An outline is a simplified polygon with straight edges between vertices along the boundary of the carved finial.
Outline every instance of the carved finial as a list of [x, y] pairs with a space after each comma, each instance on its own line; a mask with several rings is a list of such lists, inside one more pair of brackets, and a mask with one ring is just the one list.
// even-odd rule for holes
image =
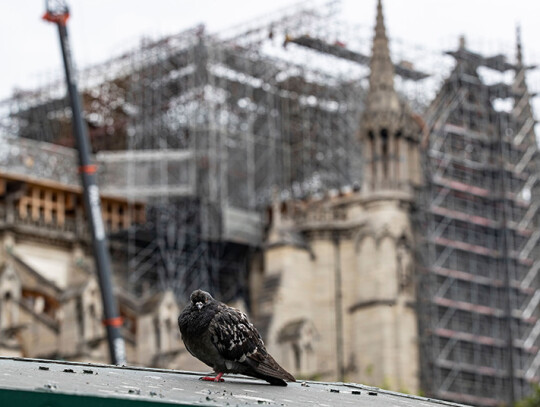
[[378, 0], [377, 6], [376, 27], [376, 35], [378, 34], [382, 37], [386, 37], [385, 29], [383, 12], [382, 5], [382, 1]]
[[385, 26], [382, 5], [380, 0], [378, 0], [376, 22], [372, 48], [372, 54], [370, 64], [369, 89], [367, 97], [363, 123], [373, 130], [377, 127], [383, 127], [388, 129], [388, 123], [372, 123], [372, 119], [380, 119], [380, 113], [395, 113], [400, 110], [400, 106], [397, 94], [394, 88], [394, 67], [391, 60]]
[[370, 79], [370, 91], [376, 91], [381, 88], [386, 89], [393, 89], [394, 81], [394, 68], [390, 56], [388, 43], [381, 0], [378, 0], [377, 9], [376, 23], [372, 49], [372, 55], [370, 65], [371, 70]]

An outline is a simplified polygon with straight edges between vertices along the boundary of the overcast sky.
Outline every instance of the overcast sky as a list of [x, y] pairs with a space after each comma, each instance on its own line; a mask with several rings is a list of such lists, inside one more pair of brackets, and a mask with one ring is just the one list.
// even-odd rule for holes
[[[209, 32], [222, 30], [298, 3], [284, 0], [190, 0], [70, 0], [71, 16], [68, 27], [74, 56], [78, 68], [105, 60], [136, 44], [142, 36], [156, 37], [176, 33], [204, 22]], [[470, 47], [474, 50], [490, 53], [511, 51], [510, 57], [514, 57], [515, 28], [518, 23], [522, 26], [522, 38], [526, 63], [538, 63], [540, 52], [540, 23], [540, 0], [383, 0], [387, 29], [390, 37], [433, 51], [455, 48], [459, 35], [464, 34]], [[27, 88], [43, 82], [46, 76], [62, 68], [56, 27], [41, 20], [45, 2], [41, 0], [0, 0], [0, 101], [9, 96], [14, 88]], [[344, 18], [356, 25], [373, 28], [377, 0], [343, 0], [339, 3]], [[540, 87], [531, 80], [529, 85], [537, 91]]]

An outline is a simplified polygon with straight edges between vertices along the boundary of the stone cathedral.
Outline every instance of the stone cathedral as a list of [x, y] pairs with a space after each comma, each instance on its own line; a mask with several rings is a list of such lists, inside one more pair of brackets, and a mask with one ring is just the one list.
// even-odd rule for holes
[[[484, 56], [467, 48], [464, 37], [456, 50], [446, 52], [456, 63], [420, 117], [399, 94], [399, 78], [417, 80], [428, 77], [405, 62], [392, 63], [381, 1], [378, 1], [370, 58], [325, 34], [322, 39], [304, 33], [306, 12], [289, 16], [222, 42], [199, 27], [133, 50], [134, 67], [124, 55], [106, 63], [88, 79], [92, 84], [82, 96], [97, 163], [102, 165], [102, 214], [110, 239], [111, 261], [129, 364], [202, 371], [208, 368], [189, 354], [180, 339], [176, 318], [193, 288], [207, 289], [217, 298], [246, 309], [274, 358], [298, 379], [353, 382], [467, 404], [491, 407], [511, 404], [527, 396], [540, 378], [540, 159], [526, 72], [518, 29], [515, 64], [502, 55]], [[103, 312], [76, 165], [76, 151], [69, 147], [71, 121], [64, 104], [48, 87], [36, 93], [15, 93], [0, 124], [0, 356], [107, 362], [105, 330], [101, 321]], [[297, 63], [259, 53], [262, 37], [273, 47], [301, 47], [344, 62], [371, 66], [367, 83], [340, 74], [338, 83], [318, 69], [299, 70]], [[125, 66], [127, 75], [105, 79], [101, 72], [114, 71]], [[326, 12], [316, 17], [328, 30]]]
[[271, 225], [264, 252], [263, 266], [252, 274], [252, 290], [255, 318], [271, 353], [288, 369], [301, 376], [327, 380], [335, 379], [377, 385], [413, 392], [419, 390], [419, 377], [417, 315], [415, 309], [413, 248], [415, 243], [411, 217], [415, 189], [422, 184], [419, 152], [422, 132], [422, 121], [397, 94], [394, 85], [394, 68], [390, 56], [381, 3], [379, 1], [372, 49], [371, 68], [366, 106], [362, 116], [358, 142], [362, 145], [364, 168], [363, 184], [360, 191], [310, 202], [289, 201], [273, 204]]

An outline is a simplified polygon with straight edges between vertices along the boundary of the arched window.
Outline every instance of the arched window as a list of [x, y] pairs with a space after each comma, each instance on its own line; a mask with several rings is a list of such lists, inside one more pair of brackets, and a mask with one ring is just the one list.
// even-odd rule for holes
[[368, 181], [370, 182], [372, 189], [374, 186], [374, 181], [376, 178], [376, 153], [375, 140], [374, 135], [372, 131], [369, 131], [368, 134], [370, 148], [370, 152], [369, 163], [371, 170], [371, 180]]
[[171, 350], [172, 330], [172, 322], [170, 318], [165, 319], [165, 338], [166, 343], [164, 345], [165, 350]]
[[286, 355], [287, 365], [290, 369], [298, 373], [313, 373], [312, 369], [316, 367], [316, 354], [313, 352], [314, 346], [313, 342], [316, 340], [317, 336], [315, 328], [312, 322], [304, 318], [291, 321], [283, 326], [278, 335], [278, 343], [281, 344], [283, 355]]
[[294, 357], [295, 368], [297, 372], [301, 371], [301, 350], [299, 345], [297, 342], [293, 342], [292, 344], [292, 348]]
[[7, 321], [7, 326], [11, 326], [14, 323], [13, 318], [13, 304], [11, 300], [12, 300], [13, 296], [11, 292], [12, 291], [6, 291], [4, 294], [3, 299], [5, 307], [5, 316]]
[[383, 180], [388, 180], [389, 174], [389, 142], [388, 131], [385, 129], [381, 129], [381, 154], [382, 164]]
[[161, 349], [161, 331], [159, 318], [155, 318], [154, 321], [154, 333], [155, 337], [156, 349], [157, 353], [160, 353]]
[[99, 327], [98, 318], [95, 304], [93, 303], [89, 305], [88, 311], [90, 323], [90, 331], [91, 339], [95, 338], [97, 336]]
[[394, 144], [394, 159], [396, 164], [395, 167], [395, 172], [394, 176], [397, 183], [400, 178], [401, 178], [401, 173], [400, 171], [401, 167], [400, 146], [402, 136], [402, 132], [398, 131], [395, 136]]

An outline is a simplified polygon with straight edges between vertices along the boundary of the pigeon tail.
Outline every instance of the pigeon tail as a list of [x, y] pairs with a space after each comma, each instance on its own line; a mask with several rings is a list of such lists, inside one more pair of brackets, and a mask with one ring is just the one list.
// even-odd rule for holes
[[258, 374], [265, 377], [259, 377], [273, 384], [280, 385], [286, 385], [285, 381], [295, 382], [296, 381], [294, 377], [277, 363], [270, 354], [266, 354], [266, 357], [261, 361], [256, 361], [250, 358], [247, 358], [247, 362], [252, 369]]
[[252, 374], [254, 375], [253, 376], [266, 381], [272, 385], [279, 386], [287, 386], [287, 382], [285, 380], [271, 376], [266, 375], [256, 372]]

